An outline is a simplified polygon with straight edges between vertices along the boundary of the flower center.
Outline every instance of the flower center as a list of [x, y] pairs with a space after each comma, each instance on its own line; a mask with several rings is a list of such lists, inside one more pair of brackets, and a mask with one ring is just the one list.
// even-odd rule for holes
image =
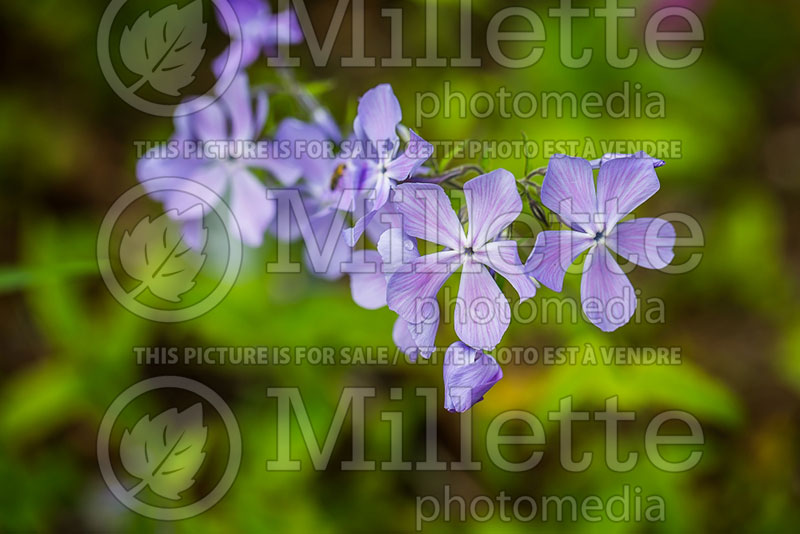
[[595, 234], [594, 239], [595, 241], [599, 241], [604, 238], [604, 233], [601, 231], [600, 231]]
[[474, 251], [472, 247], [466, 247], [464, 250], [465, 255], [469, 257], [471, 257], [474, 253]]

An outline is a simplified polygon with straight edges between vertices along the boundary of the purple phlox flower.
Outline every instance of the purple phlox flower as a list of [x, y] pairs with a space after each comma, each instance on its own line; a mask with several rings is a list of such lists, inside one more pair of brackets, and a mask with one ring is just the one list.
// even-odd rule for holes
[[433, 146], [409, 129], [409, 138], [403, 152], [399, 154], [399, 139], [396, 131], [402, 117], [400, 105], [389, 84], [381, 84], [367, 91], [359, 100], [357, 117], [354, 122], [354, 136], [342, 148], [350, 156], [346, 171], [341, 182], [342, 189], [352, 197], [352, 208], [358, 215], [353, 228], [346, 230], [347, 243], [354, 246], [374, 216], [389, 200], [391, 190], [415, 172], [433, 154]]
[[445, 355], [443, 369], [445, 393], [445, 409], [452, 412], [464, 412], [483, 399], [484, 395], [503, 377], [502, 369], [492, 356], [457, 341], [448, 348]]
[[342, 193], [332, 186], [341, 160], [333, 155], [333, 144], [328, 134], [316, 125], [289, 118], [280, 124], [275, 134], [270, 151], [269, 171], [287, 188], [271, 192], [276, 204], [277, 215], [270, 229], [280, 240], [293, 241], [302, 237], [306, 243], [305, 258], [307, 267], [316, 275], [330, 279], [339, 278], [342, 274], [342, 266], [350, 261], [353, 251], [346, 243], [343, 236], [344, 216], [340, 210]]
[[408, 235], [444, 246], [441, 251], [420, 257], [410, 263], [410, 269], [395, 273], [388, 281], [387, 298], [389, 307], [409, 323], [418, 324], [424, 320], [425, 309], [435, 302], [438, 291], [451, 274], [460, 267], [462, 271], [455, 309], [454, 327], [459, 339], [472, 347], [489, 350], [498, 344], [510, 323], [510, 306], [489, 270], [494, 271], [509, 281], [523, 300], [533, 297], [538, 285], [523, 269], [515, 241], [496, 239], [520, 215], [522, 204], [513, 175], [502, 168], [469, 180], [464, 186], [469, 222], [467, 234], [443, 189], [434, 184], [408, 183], [397, 186], [398, 203], [397, 209], [403, 216], [403, 229]]
[[[350, 275], [351, 294], [356, 304], [367, 309], [378, 309], [386, 305], [387, 282], [396, 272], [409, 269], [410, 264], [419, 256], [415, 240], [404, 234], [401, 228], [395, 227], [386, 231], [378, 241], [378, 250], [362, 250], [354, 252], [352, 261], [345, 269]], [[438, 304], [428, 310], [429, 314], [422, 323], [412, 324], [400, 317], [396, 320], [393, 330], [393, 338], [396, 345], [413, 360], [419, 355], [427, 358], [434, 349], [436, 333], [438, 329], [439, 319]]]
[[[230, 221], [238, 226], [242, 241], [249, 246], [258, 246], [262, 243], [264, 231], [274, 215], [274, 209], [267, 201], [266, 188], [251, 171], [251, 167], [266, 167], [263, 160], [251, 157], [246, 145], [252, 143], [263, 129], [268, 109], [267, 96], [263, 91], [251, 96], [246, 74], [239, 73], [232, 84], [218, 100], [208, 97], [208, 105], [199, 111], [185, 116], [181, 104], [176, 111], [175, 131], [166, 148], [170, 149], [163, 158], [164, 147], [153, 147], [137, 164], [137, 177], [147, 189], [149, 179], [160, 177], [175, 179], [174, 191], [152, 192], [153, 197], [162, 202], [166, 209], [181, 212], [198, 203], [198, 198], [206, 198], [205, 187], [228, 201], [234, 220]], [[202, 229], [202, 225], [193, 225], [186, 229], [188, 241], [197, 243], [193, 228]]]
[[[241, 55], [239, 70], [245, 69], [255, 61], [263, 50], [265, 54], [274, 53], [276, 48], [279, 44], [296, 44], [303, 41], [303, 33], [296, 15], [292, 10], [288, 9], [279, 13], [273, 14], [268, 4], [263, 0], [228, 0], [238, 19], [241, 30], [241, 39], [232, 39], [228, 48], [218, 57], [213, 62], [212, 69], [218, 77], [222, 72], [228, 60]], [[230, 35], [234, 35], [233, 29], [227, 26], [221, 14], [217, 11], [218, 24], [223, 31]]]
[[669, 264], [674, 256], [675, 230], [670, 222], [657, 218], [643, 218], [618, 222], [653, 195], [660, 187], [652, 159], [638, 157], [614, 158], [602, 163], [599, 169], [596, 190], [590, 162], [584, 159], [559, 155], [551, 159], [542, 185], [541, 198], [544, 205], [558, 214], [572, 230], [539, 232], [533, 251], [526, 263], [526, 270], [544, 285], [555, 291], [561, 291], [566, 271], [582, 252], [588, 250], [581, 283], [581, 295], [583, 311], [592, 323], [605, 331], [613, 331], [628, 322], [636, 307], [636, 296], [630, 281], [610, 253], [609, 249], [642, 267], [659, 270]]

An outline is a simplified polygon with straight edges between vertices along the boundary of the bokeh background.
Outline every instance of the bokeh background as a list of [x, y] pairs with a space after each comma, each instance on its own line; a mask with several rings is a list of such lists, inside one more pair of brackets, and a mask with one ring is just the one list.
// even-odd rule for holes
[[[349, 14], [327, 67], [313, 68], [304, 45], [297, 48], [305, 61], [297, 73], [344, 126], [351, 122], [357, 96], [381, 81], [391, 83], [412, 126], [416, 91], [440, 91], [445, 81], [468, 95], [477, 90], [612, 92], [627, 80], [666, 95], [664, 119], [499, 118], [430, 119], [420, 132], [427, 139], [548, 139], [678, 139], [683, 155], [658, 171], [663, 189], [638, 211], [646, 217], [674, 211], [693, 215], [703, 228], [705, 247], [679, 251], [679, 260], [700, 249], [703, 261], [692, 272], [676, 276], [637, 268], [630, 277], [645, 297], [665, 300], [665, 324], [632, 324], [606, 335], [587, 323], [512, 325], [503, 341], [506, 346], [681, 346], [682, 364], [674, 366], [505, 365], [505, 378], [474, 408], [475, 456], [485, 464], [479, 472], [344, 472], [337, 466], [351, 451], [346, 438], [336, 444], [330, 469], [314, 472], [302, 447], [294, 448], [305, 469], [289, 473], [266, 472], [265, 460], [275, 457], [275, 401], [265, 396], [267, 386], [300, 387], [314, 427], [323, 435], [344, 386], [375, 386], [378, 392], [367, 413], [367, 456], [374, 460], [388, 459], [388, 424], [380, 422], [380, 409], [403, 409], [406, 460], [422, 460], [425, 450], [424, 410], [412, 393], [417, 386], [439, 387], [437, 429], [439, 458], [459, 458], [459, 418], [442, 410], [441, 365], [227, 366], [137, 365], [133, 346], [391, 346], [392, 312], [360, 310], [351, 300], [347, 279], [331, 283], [303, 275], [266, 275], [264, 250], [250, 252], [235, 288], [215, 310], [198, 319], [168, 326], [137, 318], [111, 298], [96, 269], [95, 240], [101, 219], [114, 200], [135, 183], [135, 139], [166, 140], [172, 121], [134, 111], [112, 92], [98, 67], [95, 36], [105, 2], [5, 1], [0, 9], [4, 79], [0, 92], [0, 168], [2, 172], [0, 275], [0, 532], [96, 531], [101, 532], [404, 532], [413, 530], [416, 497], [441, 494], [446, 483], [459, 495], [615, 495], [625, 483], [665, 498], [666, 520], [660, 523], [601, 523], [438, 522], [424, 527], [428, 532], [728, 532], [792, 532], [800, 522], [800, 307], [798, 303], [800, 166], [800, 7], [794, 0], [763, 2], [736, 0], [620, 2], [638, 7], [638, 18], [625, 22], [622, 41], [641, 50], [636, 66], [620, 71], [604, 64], [604, 26], [598, 19], [576, 22], [575, 43], [592, 48], [596, 57], [586, 69], [566, 69], [558, 63], [558, 22], [545, 16], [555, 2], [525, 2], [546, 20], [545, 58], [529, 70], [502, 70], [487, 57], [484, 28], [501, 3], [473, 1], [473, 53], [485, 59], [482, 69], [340, 69], [337, 59], [350, 54]], [[188, 376], [211, 386], [230, 404], [243, 431], [244, 455], [238, 479], [226, 497], [209, 512], [187, 521], [163, 525], [136, 515], [113, 500], [100, 477], [95, 450], [98, 423], [109, 404], [123, 390], [143, 378], [165, 374]], [[606, 398], [617, 395], [622, 409], [637, 411], [637, 421], [623, 426], [621, 449], [643, 451], [645, 426], [657, 412], [686, 409], [700, 420], [706, 437], [702, 462], [688, 473], [668, 474], [642, 459], [632, 472], [618, 475], [603, 467], [603, 426], [586, 423], [575, 434], [576, 447], [596, 453], [592, 469], [572, 475], [557, 465], [557, 429], [545, 416], [570, 395], [577, 409], [600, 410]], [[654, 65], [644, 53], [643, 28], [649, 12], [665, 5], [689, 5], [702, 15], [706, 36], [702, 58], [690, 68], [670, 71]], [[498, 413], [512, 409], [529, 410], [545, 422], [548, 438], [544, 462], [531, 471], [513, 475], [491, 466], [486, 457], [485, 428]], [[388, 56], [388, 27], [378, 8], [403, 6], [406, 55], [424, 56], [424, 2], [367, 3], [367, 53]], [[457, 2], [440, 0], [439, 43], [443, 56], [458, 56]], [[268, 128], [297, 111], [289, 98], [274, 98]], [[309, 2], [313, 22], [325, 28], [335, 5], [330, 2]], [[522, 174], [524, 160], [493, 160], [489, 163]], [[577, 297], [580, 277], [569, 274], [564, 293]], [[445, 347], [455, 338], [448, 326], [441, 331], [437, 342]], [[405, 401], [389, 401], [389, 387], [403, 387]], [[253, 67], [253, 80], [271, 80], [266, 67]]]

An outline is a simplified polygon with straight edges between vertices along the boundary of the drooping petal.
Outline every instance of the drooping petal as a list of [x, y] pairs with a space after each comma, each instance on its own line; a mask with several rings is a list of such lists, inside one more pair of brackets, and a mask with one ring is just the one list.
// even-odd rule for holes
[[652, 163], [648, 160], [636, 158], [623, 158], [611, 160], [601, 165], [598, 176], [597, 189], [597, 212], [603, 214], [605, 225], [605, 231], [607, 236], [619, 220], [628, 214], [659, 190], [660, 184]]
[[369, 90], [360, 98], [358, 106], [358, 118], [360, 126], [368, 139], [374, 142], [386, 141], [397, 142], [396, 128], [402, 117], [400, 105], [389, 84], [381, 84]]
[[399, 317], [395, 322], [393, 329], [393, 340], [397, 347], [403, 351], [414, 362], [419, 355], [424, 358], [428, 358], [435, 349], [435, 339], [439, 323], [439, 317], [438, 306], [430, 308], [430, 317], [421, 323], [415, 324], [410, 323]]
[[459, 253], [452, 251], [444, 251], [419, 257], [411, 263], [411, 270], [394, 273], [389, 279], [387, 289], [387, 301], [389, 308], [409, 322], [418, 324], [431, 314], [427, 311], [436, 303], [436, 296], [440, 288], [458, 266], [460, 257]]
[[502, 276], [511, 283], [519, 295], [521, 301], [531, 298], [536, 294], [537, 284], [531, 276], [525, 272], [525, 268], [522, 264], [519, 255], [516, 242], [508, 240], [487, 243], [483, 248], [475, 251], [474, 258]]
[[596, 198], [591, 164], [585, 159], [566, 156], [558, 154], [550, 159], [541, 190], [541, 199], [543, 204], [552, 211], [560, 215], [561, 219], [574, 230], [578, 231], [593, 232], [595, 228]]
[[525, 264], [526, 271], [544, 285], [554, 291], [558, 292], [562, 290], [564, 278], [568, 269], [579, 255], [594, 244], [593, 238], [584, 233], [569, 231], [544, 231], [539, 233], [532, 252]]
[[397, 181], [404, 181], [416, 171], [434, 152], [434, 147], [411, 130], [409, 130], [410, 135], [410, 139], [407, 143], [403, 153], [387, 165], [386, 176]]
[[462, 271], [457, 300], [455, 307], [454, 328], [457, 335], [462, 341], [472, 347], [488, 350], [493, 349], [501, 340], [510, 323], [510, 305], [491, 275], [482, 264], [472, 261], [466, 261]]
[[403, 227], [405, 232], [410, 235], [434, 243], [439, 244], [454, 250], [459, 250], [466, 240], [461, 224], [444, 191], [440, 186], [434, 184], [407, 183], [397, 186], [395, 194], [397, 209], [403, 217]]
[[484, 395], [503, 377], [502, 369], [493, 357], [470, 347], [461, 342], [455, 342], [448, 349], [445, 355], [443, 369], [445, 393], [445, 409], [452, 412], [464, 412], [483, 399]]
[[603, 331], [610, 332], [615, 330], [629, 321], [633, 314], [637, 305], [635, 291], [628, 278], [604, 245], [597, 245], [587, 254], [583, 277], [581, 283], [581, 293], [582, 307], [585, 314], [590, 321]]
[[675, 228], [670, 222], [659, 218], [641, 218], [622, 222], [616, 225], [607, 239], [607, 245], [618, 254], [642, 267], [653, 269], [661, 269], [668, 265], [674, 257], [673, 249], [676, 238]]
[[264, 234], [275, 213], [275, 205], [267, 200], [267, 189], [250, 171], [241, 167], [231, 178], [231, 210], [241, 234], [242, 242], [249, 246], [256, 247], [261, 245]]
[[383, 272], [381, 256], [377, 251], [367, 250], [360, 254], [355, 254], [352, 263], [343, 270], [350, 273], [350, 282], [351, 292], [354, 302], [365, 309], [377, 309], [386, 305], [386, 279]]
[[468, 211], [469, 221], [467, 240], [468, 246], [478, 248], [495, 238], [518, 217], [522, 209], [522, 202], [516, 186], [516, 181], [511, 173], [503, 169], [498, 169], [472, 179], [464, 184], [464, 192]]

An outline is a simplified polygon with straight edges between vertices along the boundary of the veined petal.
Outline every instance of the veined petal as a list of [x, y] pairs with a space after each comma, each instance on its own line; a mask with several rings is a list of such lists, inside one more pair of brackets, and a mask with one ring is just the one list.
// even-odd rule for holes
[[633, 154], [619, 153], [610, 153], [604, 154], [600, 159], [591, 160], [592, 169], [599, 169], [602, 164], [615, 159], [630, 158], [634, 158], [645, 159], [651, 162], [655, 168], [665, 165], [665, 161], [649, 156], [645, 151], [639, 151]]
[[598, 176], [597, 189], [597, 212], [603, 214], [605, 225], [604, 230], [608, 236], [616, 223], [653, 195], [660, 187], [659, 181], [651, 161], [637, 158], [622, 158], [611, 160], [601, 165]]
[[552, 211], [558, 214], [566, 224], [576, 231], [594, 232], [595, 226], [594, 218], [597, 204], [592, 170], [590, 162], [584, 159], [557, 154], [550, 159], [541, 190], [541, 199], [543, 204]]
[[635, 310], [637, 303], [634, 289], [627, 277], [604, 245], [597, 245], [587, 254], [583, 277], [581, 283], [581, 295], [583, 311], [589, 320], [603, 331], [610, 332], [615, 330], [629, 321]]
[[402, 224], [405, 232], [412, 236], [447, 247], [454, 250], [459, 250], [466, 241], [461, 224], [444, 191], [440, 186], [433, 184], [405, 183], [397, 186], [395, 194], [396, 208], [403, 216]]
[[453, 251], [444, 251], [419, 257], [411, 263], [411, 269], [407, 272], [397, 272], [389, 278], [387, 289], [387, 301], [389, 308], [409, 322], [417, 324], [423, 322], [430, 314], [430, 309], [435, 306], [438, 311], [436, 296], [441, 287], [459, 265], [460, 254]]
[[413, 130], [409, 130], [410, 134], [410, 138], [402, 154], [387, 165], [386, 176], [397, 181], [404, 181], [416, 171], [433, 153], [434, 149], [433, 145], [429, 143], [416, 134]]
[[544, 231], [539, 233], [532, 252], [525, 264], [526, 271], [544, 285], [554, 291], [558, 292], [562, 290], [564, 278], [568, 269], [579, 255], [594, 244], [593, 238], [581, 232], [565, 231]]
[[466, 262], [462, 272], [455, 309], [454, 328], [457, 335], [462, 341], [472, 347], [490, 350], [494, 348], [501, 340], [510, 323], [510, 305], [490, 274], [479, 262]]
[[394, 143], [397, 139], [396, 128], [402, 117], [400, 105], [389, 84], [381, 84], [367, 91], [359, 100], [357, 117], [361, 128], [368, 138], [375, 143], [388, 140]]
[[522, 202], [516, 186], [516, 182], [512, 174], [504, 169], [498, 169], [489, 173], [473, 178], [464, 184], [464, 192], [468, 211], [469, 223], [467, 237], [467, 243], [475, 249], [494, 239], [517, 218], [522, 210]]
[[493, 357], [470, 347], [461, 342], [455, 342], [448, 349], [445, 355], [443, 369], [445, 393], [445, 409], [452, 412], [464, 412], [483, 399], [484, 395], [503, 377], [502, 369]]
[[651, 269], [661, 269], [668, 265], [674, 257], [673, 249], [676, 238], [675, 228], [670, 222], [659, 218], [640, 218], [634, 220], [618, 223], [607, 238], [607, 245], [618, 254], [639, 266]]
[[414, 361], [416, 360], [417, 356], [428, 358], [435, 348], [435, 338], [439, 323], [438, 305], [435, 309], [432, 307], [430, 317], [421, 323], [416, 324], [410, 323], [399, 317], [396, 321], [393, 328], [393, 340], [396, 346], [400, 349]]
[[483, 248], [475, 251], [474, 258], [502, 276], [511, 283], [519, 295], [521, 301], [531, 298], [536, 294], [537, 284], [531, 275], [527, 274], [525, 268], [520, 261], [516, 242], [509, 240], [489, 242]]

